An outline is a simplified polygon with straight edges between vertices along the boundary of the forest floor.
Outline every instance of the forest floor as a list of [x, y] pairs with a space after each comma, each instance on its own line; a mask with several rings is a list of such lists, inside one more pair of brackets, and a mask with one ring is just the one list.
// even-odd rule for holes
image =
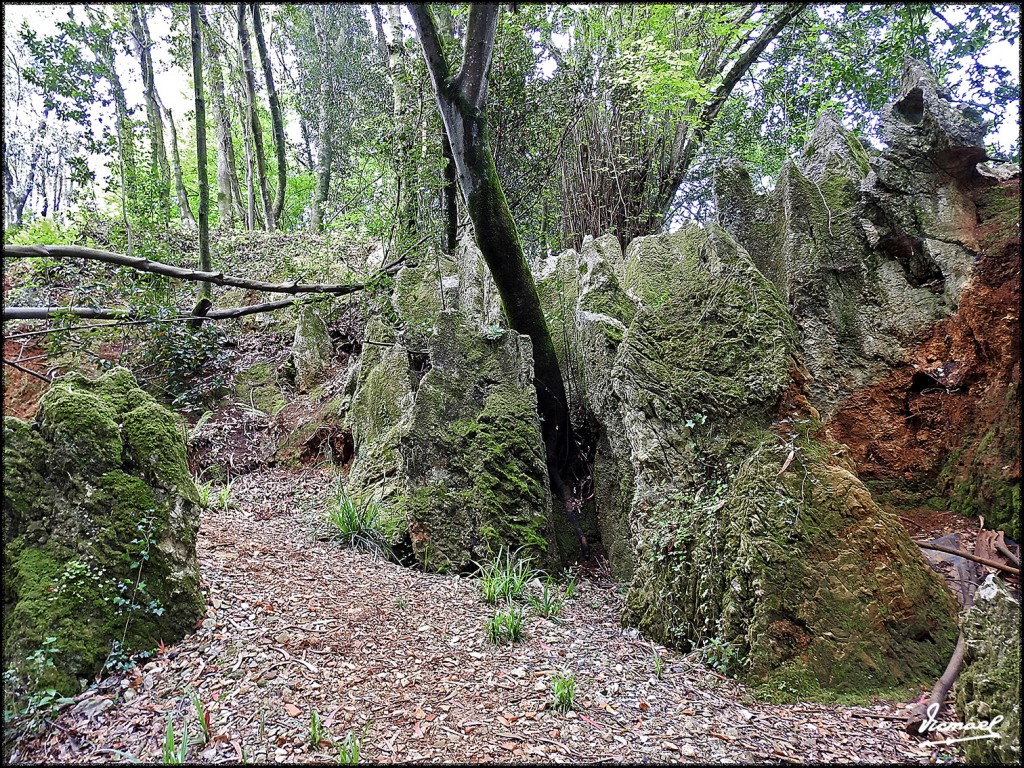
[[[196, 632], [143, 666], [112, 675], [84, 692], [39, 736], [21, 745], [12, 757], [19, 762], [161, 761], [169, 715], [180, 738], [184, 720], [190, 722], [188, 762], [335, 762], [346, 733], [361, 735], [363, 762], [532, 762], [817, 763], [822, 762], [919, 763], [955, 759], [949, 752], [925, 746], [902, 731], [903, 703], [858, 706], [762, 704], [747, 687], [723, 677], [694, 658], [652, 645], [618, 623], [623, 591], [598, 566], [578, 571], [576, 592], [556, 619], [529, 615], [521, 643], [499, 646], [488, 644], [483, 624], [493, 613], [470, 578], [411, 570], [331, 540], [319, 515], [334, 484], [331, 469], [309, 467], [299, 470], [266, 469], [237, 478], [229, 508], [204, 512], [197, 546], [208, 609]], [[561, 672], [576, 676], [576, 704], [564, 714], [552, 706], [552, 677]], [[310, 743], [313, 712], [322, 719], [324, 740]], [[203, 737], [199, 723], [208, 717], [209, 737]]]

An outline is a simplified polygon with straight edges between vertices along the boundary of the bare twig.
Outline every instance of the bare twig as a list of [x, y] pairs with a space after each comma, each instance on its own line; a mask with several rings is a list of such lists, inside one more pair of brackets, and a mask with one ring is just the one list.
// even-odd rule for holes
[[[297, 299], [292, 298], [249, 306], [213, 310], [204, 315], [183, 315], [170, 318], [146, 318], [141, 311], [130, 309], [98, 309], [87, 307], [59, 307], [55, 306], [39, 307], [8, 307], [3, 309], [3, 320], [41, 320], [64, 316], [71, 316], [101, 320], [126, 320], [137, 323], [152, 322], [189, 322], [234, 319], [253, 314], [278, 310], [293, 305]], [[76, 328], [93, 328], [106, 326], [77, 326]], [[8, 338], [14, 338], [24, 336], [19, 334]], [[66, 330], [57, 328], [52, 331]]]
[[40, 379], [48, 383], [51, 383], [52, 379], [46, 376], [21, 365], [14, 361], [4, 358], [3, 359], [3, 363], [8, 365], [22, 372]]

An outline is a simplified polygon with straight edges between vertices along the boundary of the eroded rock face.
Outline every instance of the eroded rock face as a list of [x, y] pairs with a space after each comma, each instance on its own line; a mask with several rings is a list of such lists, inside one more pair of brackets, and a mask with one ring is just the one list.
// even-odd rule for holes
[[315, 307], [310, 304], [301, 304], [297, 311], [297, 321], [292, 351], [292, 359], [295, 369], [295, 385], [300, 392], [309, 392], [321, 384], [333, 359], [333, 346], [327, 326]]
[[[964, 722], [991, 721], [1000, 715], [1003, 719], [993, 730], [999, 734], [999, 739], [980, 739], [963, 743], [967, 763], [979, 765], [1020, 765], [1020, 744], [1021, 668], [1021, 605], [1002, 581], [990, 574], [976, 592], [974, 605], [966, 612], [963, 622], [967, 645], [963, 667], [956, 683], [956, 708]], [[984, 731], [973, 731], [963, 736], [981, 735]]]
[[780, 289], [800, 329], [800, 346], [812, 378], [809, 388], [816, 406], [827, 416], [851, 393], [881, 377], [901, 361], [916, 335], [957, 308], [973, 267], [978, 244], [973, 232], [977, 214], [971, 192], [983, 181], [974, 166], [984, 158], [981, 127], [968, 108], [949, 102], [923, 64], [907, 62], [901, 94], [883, 113], [881, 135], [891, 145], [884, 153], [870, 152], [828, 112], [823, 114], [801, 157], [787, 162], [772, 193], [756, 194], [746, 171], [735, 165], [722, 169], [716, 179], [716, 194], [722, 223], [750, 253], [756, 264]]
[[533, 381], [532, 346], [529, 339], [500, 327], [500, 305], [476, 247], [465, 241], [451, 258], [429, 253], [418, 266], [400, 271], [390, 305], [394, 312], [371, 321], [365, 335], [377, 343], [365, 345], [340, 407], [352, 434], [355, 452], [347, 487], [358, 495], [374, 495], [390, 515], [402, 517], [415, 557], [432, 569], [468, 570], [504, 549], [518, 549], [551, 567], [558, 565], [551, 515], [551, 499]]
[[58, 380], [41, 402], [35, 425], [7, 416], [4, 422], [4, 665], [16, 665], [51, 636], [56, 638], [55, 668], [44, 683], [70, 695], [78, 691], [77, 679], [94, 675], [101, 668], [114, 640], [120, 641], [127, 625], [124, 654], [153, 650], [161, 640], [172, 644], [190, 631], [204, 610], [195, 547], [198, 524], [198, 497], [185, 461], [184, 433], [176, 417], [139, 388], [128, 370], [116, 369], [94, 381], [73, 373]]
[[453, 311], [440, 315], [430, 342], [431, 367], [419, 385], [407, 430], [402, 436], [401, 452], [409, 488], [407, 507], [414, 550], [419, 557], [444, 567], [462, 569], [486, 560], [500, 549], [525, 547], [535, 558], [548, 551], [552, 538], [550, 513], [551, 500], [533, 382], [532, 351], [529, 339], [508, 330], [483, 336]]
[[877, 690], [940, 673], [955, 638], [954, 605], [894, 517], [877, 508], [838, 445], [829, 442], [802, 388], [794, 324], [778, 289], [756, 268], [747, 254], [723, 229], [689, 226], [674, 234], [637, 239], [623, 256], [610, 236], [563, 255], [541, 278], [541, 290], [549, 302], [568, 294], [544, 283], [577, 274], [580, 284], [565, 327], [567, 373], [596, 427], [594, 471], [596, 517], [614, 575], [631, 580], [623, 619], [659, 641], [684, 648], [713, 644], [734, 654], [732, 669], [781, 696], [817, 695], [823, 690]]

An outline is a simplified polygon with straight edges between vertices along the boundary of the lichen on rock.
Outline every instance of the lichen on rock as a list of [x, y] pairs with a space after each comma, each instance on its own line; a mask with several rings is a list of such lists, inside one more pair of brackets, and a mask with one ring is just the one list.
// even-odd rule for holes
[[295, 368], [295, 381], [297, 389], [301, 392], [310, 392], [322, 383], [333, 360], [333, 346], [327, 325], [321, 317], [316, 306], [311, 303], [301, 303], [296, 311], [297, 321], [292, 349], [292, 358]]
[[[957, 710], [965, 722], [991, 722], [999, 716], [1003, 720], [991, 730], [999, 734], [999, 739], [979, 739], [963, 742], [966, 763], [977, 765], [1019, 765], [1021, 760], [1020, 743], [1021, 671], [1021, 605], [1002, 581], [990, 574], [976, 592], [973, 606], [964, 614], [963, 625], [966, 641], [964, 665], [957, 680], [955, 696]], [[965, 737], [982, 735], [983, 731], [964, 732]]]
[[42, 647], [47, 637], [56, 637], [54, 667], [42, 683], [69, 695], [78, 691], [78, 680], [98, 673], [116, 641], [124, 640], [122, 655], [150, 651], [161, 641], [172, 643], [191, 630], [204, 608], [195, 549], [198, 521], [198, 496], [185, 463], [184, 433], [178, 418], [141, 390], [128, 370], [118, 368], [93, 381], [73, 373], [56, 381], [41, 403], [36, 425], [4, 417], [4, 663], [19, 670], [27, 655]]

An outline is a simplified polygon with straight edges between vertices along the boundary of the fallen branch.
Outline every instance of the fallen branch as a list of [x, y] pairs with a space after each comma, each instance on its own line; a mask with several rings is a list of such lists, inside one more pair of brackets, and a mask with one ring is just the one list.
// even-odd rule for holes
[[145, 317], [141, 311], [130, 309], [98, 309], [86, 307], [4, 307], [3, 312], [3, 320], [42, 320], [65, 316], [70, 316], [100, 320], [125, 320], [133, 322], [201, 322], [207, 320], [219, 320], [234, 319], [257, 313], [274, 311], [294, 304], [298, 299], [291, 298], [272, 302], [242, 307], [237, 307], [211, 311], [203, 315], [190, 314], [166, 318]]
[[976, 556], [959, 549], [925, 542], [915, 541], [915, 544], [922, 548], [951, 554], [1015, 575], [1019, 577], [1020, 573], [1019, 568], [1015, 568], [993, 560]]
[[3, 358], [3, 363], [8, 365], [22, 372], [40, 379], [48, 383], [52, 381], [49, 377], [18, 364], [18, 362]]
[[941, 707], [960, 672], [962, 666], [966, 645], [965, 634], [961, 631], [953, 654], [943, 674], [936, 683], [928, 699], [915, 705], [908, 716], [905, 728], [906, 732], [911, 735], [924, 736], [922, 729], [923, 724], [929, 719], [928, 710], [934, 706]]
[[[4, 257], [23, 257], [82, 258], [94, 260], [178, 279], [273, 293], [325, 293], [337, 295], [345, 295], [365, 288], [365, 284], [301, 284], [297, 283], [277, 284], [245, 279], [220, 273], [204, 272], [174, 266], [142, 258], [128, 256], [111, 252], [77, 246], [52, 246], [38, 245], [30, 246], [4, 245], [3, 251]], [[400, 260], [387, 266], [381, 273], [390, 275], [402, 264]]]
[[1014, 554], [1001, 539], [995, 541], [995, 546], [998, 551], [1015, 565], [1019, 568], [1020, 566], [1020, 558]]

